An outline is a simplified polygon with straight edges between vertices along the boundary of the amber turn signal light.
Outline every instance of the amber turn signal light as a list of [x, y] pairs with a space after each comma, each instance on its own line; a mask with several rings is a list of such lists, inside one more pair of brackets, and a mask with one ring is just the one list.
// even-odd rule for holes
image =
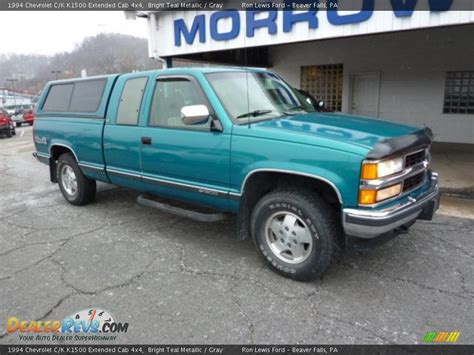
[[377, 168], [377, 164], [375, 163], [364, 163], [362, 166], [361, 174], [361, 178], [364, 179], [368, 180], [369, 179], [376, 179], [378, 176]]
[[360, 190], [359, 197], [359, 204], [374, 204], [376, 201], [377, 190]]
[[359, 195], [359, 204], [364, 205], [368, 205], [383, 201], [393, 197], [398, 196], [401, 192], [402, 187], [401, 183], [379, 190], [361, 189]]

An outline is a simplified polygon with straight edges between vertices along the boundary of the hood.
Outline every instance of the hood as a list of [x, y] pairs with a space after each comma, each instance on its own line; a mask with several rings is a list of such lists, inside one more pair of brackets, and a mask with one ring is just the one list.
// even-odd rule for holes
[[289, 116], [279, 119], [262, 121], [252, 124], [252, 127], [259, 129], [279, 131], [310, 135], [327, 139], [340, 141], [361, 146], [370, 149], [381, 140], [403, 136], [413, 133], [421, 130], [419, 128], [378, 119], [358, 116], [332, 113], [307, 113], [309, 114]]

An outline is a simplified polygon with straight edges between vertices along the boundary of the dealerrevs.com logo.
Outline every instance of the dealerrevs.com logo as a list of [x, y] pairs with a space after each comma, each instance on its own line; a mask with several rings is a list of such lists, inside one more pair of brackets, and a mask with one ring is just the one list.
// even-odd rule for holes
[[116, 340], [118, 333], [126, 333], [130, 324], [126, 323], [117, 322], [109, 312], [98, 308], [91, 308], [76, 312], [67, 317], [62, 320], [47, 320], [43, 321], [29, 320], [23, 320], [16, 317], [10, 317], [7, 321], [7, 334], [13, 334], [17, 333], [20, 341], [82, 341], [111, 341]]

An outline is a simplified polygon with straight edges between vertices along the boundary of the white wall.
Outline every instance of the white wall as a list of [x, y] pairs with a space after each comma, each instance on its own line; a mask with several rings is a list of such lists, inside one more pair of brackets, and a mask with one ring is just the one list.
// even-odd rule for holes
[[300, 88], [300, 66], [336, 63], [344, 63], [343, 112], [350, 112], [350, 78], [354, 73], [379, 72], [381, 77], [380, 90], [379, 117], [420, 126], [426, 125], [432, 128], [435, 133], [435, 140], [441, 142], [474, 143], [474, 114], [442, 114], [446, 71], [463, 70], [474, 70], [474, 24], [449, 27], [337, 39], [315, 42], [284, 45], [270, 47], [270, 59], [274, 70], [295, 86]]
[[[342, 25], [334, 25], [329, 22], [327, 11], [317, 11], [318, 28], [309, 28], [307, 22], [299, 22], [295, 24], [290, 32], [284, 33], [283, 28], [283, 12], [278, 10], [276, 21], [278, 32], [270, 35], [267, 28], [260, 28], [255, 30], [255, 35], [250, 37], [246, 36], [246, 17], [252, 13], [245, 11], [239, 11], [240, 30], [234, 38], [226, 40], [213, 40], [210, 35], [210, 18], [214, 12], [189, 10], [183, 11], [162, 11], [151, 14], [148, 18], [149, 53], [151, 57], [158, 56], [162, 57], [205, 52], [266, 45], [275, 45], [285, 43], [362, 35], [366, 34], [450, 25], [474, 23], [474, 11], [460, 11], [461, 3], [465, 3], [464, 9], [474, 9], [474, 0], [456, 0], [449, 11], [434, 12], [428, 11], [417, 11], [406, 17], [396, 17], [393, 11], [373, 11], [370, 18], [354, 23], [349, 23]], [[176, 20], [183, 20], [189, 30], [197, 16], [204, 16], [206, 38], [202, 44], [197, 37], [191, 45], [183, 40], [180, 46], [175, 45], [175, 31], [174, 24]], [[228, 33], [235, 22], [228, 17], [219, 19], [217, 26], [219, 33]], [[257, 19], [268, 18], [268, 13], [264, 11], [256, 15]], [[359, 12], [357, 11], [338, 11], [339, 15], [344, 16]], [[388, 0], [381, 0], [376, 3], [383, 2], [388, 5]]]

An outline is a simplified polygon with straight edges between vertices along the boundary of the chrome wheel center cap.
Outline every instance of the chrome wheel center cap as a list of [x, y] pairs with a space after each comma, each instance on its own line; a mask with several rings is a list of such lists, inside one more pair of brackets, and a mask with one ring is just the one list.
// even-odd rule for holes
[[268, 219], [265, 226], [265, 235], [266, 241], [272, 252], [280, 259], [285, 262], [294, 264], [302, 262], [308, 258], [311, 253], [313, 245], [313, 239], [310, 231], [305, 222], [298, 216], [290, 212], [283, 211], [272, 214]]

